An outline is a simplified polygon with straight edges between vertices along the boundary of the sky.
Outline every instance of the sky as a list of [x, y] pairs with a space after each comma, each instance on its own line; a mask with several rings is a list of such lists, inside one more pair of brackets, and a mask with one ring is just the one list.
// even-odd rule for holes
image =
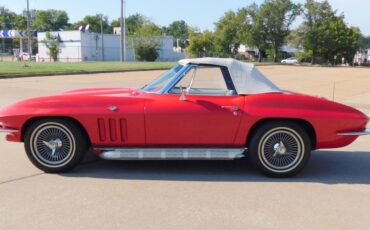
[[[259, 4], [264, 0], [187, 0], [183, 1], [175, 0], [162, 0], [158, 1], [150, 0], [126, 0], [126, 14], [129, 15], [139, 13], [144, 15], [157, 24], [165, 26], [176, 20], [184, 20], [190, 25], [198, 28], [202, 30], [213, 30], [215, 22], [228, 10], [235, 10], [255, 2]], [[110, 20], [118, 18], [120, 14], [120, 0], [30, 0], [30, 9], [55, 9], [64, 10], [68, 13], [71, 23], [81, 20], [86, 15], [94, 15], [100, 13], [108, 16]], [[333, 8], [338, 10], [338, 13], [344, 13], [346, 22], [350, 25], [359, 27], [364, 35], [370, 35], [370, 0], [329, 0]], [[4, 6], [15, 12], [20, 13], [26, 8], [26, 0], [0, 0], [0, 5]], [[305, 0], [291, 0], [297, 3], [303, 3]], [[298, 19], [294, 26], [300, 24]]]

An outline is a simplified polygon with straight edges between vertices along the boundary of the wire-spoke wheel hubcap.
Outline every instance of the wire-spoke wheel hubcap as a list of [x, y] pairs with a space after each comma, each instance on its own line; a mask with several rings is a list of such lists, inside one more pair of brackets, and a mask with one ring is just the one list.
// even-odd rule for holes
[[274, 172], [280, 173], [284, 173], [293, 170], [301, 163], [304, 156], [304, 143], [301, 137], [295, 130], [285, 127], [278, 127], [280, 128], [275, 128], [267, 132], [261, 139], [258, 149], [258, 156], [263, 166], [270, 170]]
[[30, 145], [32, 153], [36, 160], [41, 164], [48, 167], [61, 167], [69, 163], [72, 159], [75, 153], [76, 145], [74, 137], [70, 130], [64, 126], [60, 124], [56, 123], [47, 123], [41, 125], [34, 130], [31, 137], [31, 141]]

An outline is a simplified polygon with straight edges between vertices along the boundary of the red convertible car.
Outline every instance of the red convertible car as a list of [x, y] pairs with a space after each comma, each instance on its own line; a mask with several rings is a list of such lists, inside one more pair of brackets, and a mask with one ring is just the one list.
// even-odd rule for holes
[[72, 169], [81, 161], [90, 148], [103, 159], [114, 160], [201, 160], [226, 160], [237, 159], [248, 155], [262, 172], [272, 177], [285, 177], [294, 175], [303, 169], [310, 157], [311, 150], [325, 148], [337, 148], [351, 144], [358, 136], [370, 134], [370, 130], [366, 129], [369, 118], [364, 114], [350, 107], [321, 98], [304, 95], [281, 90], [252, 65], [230, 59], [203, 58], [183, 60], [176, 66], [151, 83], [140, 89], [116, 88], [99, 88], [75, 90], [48, 97], [35, 98], [22, 101], [0, 110], [0, 131], [7, 133], [7, 141], [24, 142], [27, 155], [34, 165], [45, 172], [52, 173], [64, 172]]

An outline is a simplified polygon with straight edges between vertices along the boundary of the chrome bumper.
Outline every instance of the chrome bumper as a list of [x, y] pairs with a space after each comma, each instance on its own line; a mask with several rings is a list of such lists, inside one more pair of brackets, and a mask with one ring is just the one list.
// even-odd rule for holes
[[370, 129], [365, 129], [365, 130], [357, 132], [340, 133], [338, 133], [338, 135], [343, 136], [357, 136], [370, 135]]
[[0, 123], [0, 133], [16, 133], [20, 131], [15, 129], [4, 128]]

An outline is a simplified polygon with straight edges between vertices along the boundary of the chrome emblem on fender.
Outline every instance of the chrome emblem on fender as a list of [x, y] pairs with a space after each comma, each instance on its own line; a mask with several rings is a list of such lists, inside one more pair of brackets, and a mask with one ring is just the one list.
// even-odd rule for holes
[[109, 106], [108, 109], [112, 111], [118, 111], [118, 107], [116, 106]]

